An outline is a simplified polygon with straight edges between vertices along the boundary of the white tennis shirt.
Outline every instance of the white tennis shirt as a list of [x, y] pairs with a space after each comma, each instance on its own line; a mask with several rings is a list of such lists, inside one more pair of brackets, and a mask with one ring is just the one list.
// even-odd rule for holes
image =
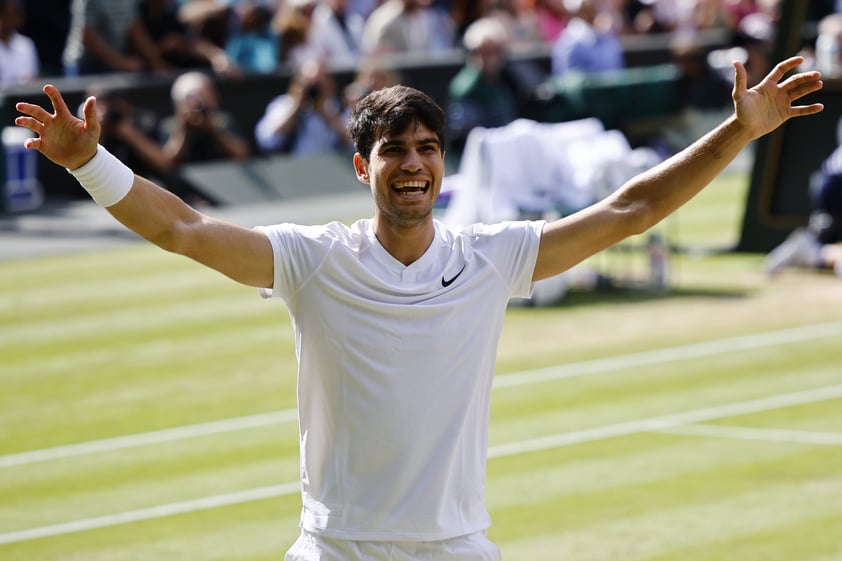
[[261, 290], [262, 297], [283, 299], [292, 319], [298, 363], [298, 396], [303, 507], [301, 526], [310, 532], [350, 540], [441, 540], [486, 529], [491, 523], [484, 501], [489, 405], [497, 348], [507, 304], [512, 296], [529, 296], [543, 222], [511, 222], [450, 230], [436, 221], [436, 238], [422, 257], [407, 267], [395, 259], [376, 241], [370, 220], [361, 220], [349, 227], [338, 222], [322, 226], [279, 225], [259, 228], [270, 238], [274, 253], [274, 290]]

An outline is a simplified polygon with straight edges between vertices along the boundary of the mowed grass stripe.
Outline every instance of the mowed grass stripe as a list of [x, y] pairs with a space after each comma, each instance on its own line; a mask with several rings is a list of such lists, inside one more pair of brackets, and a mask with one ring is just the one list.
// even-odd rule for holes
[[81, 458], [58, 463], [42, 464], [26, 471], [18, 470], [7, 473], [0, 484], [0, 491], [5, 500], [0, 505], [0, 527], [7, 531], [64, 523], [69, 520], [101, 517], [128, 510], [142, 510], [173, 502], [204, 499], [221, 493], [248, 492], [256, 487], [274, 485], [281, 481], [296, 482], [299, 469], [296, 432], [292, 429], [280, 433], [275, 430], [253, 431], [237, 440], [217, 436], [191, 441], [187, 446], [161, 446], [157, 450], [139, 449], [120, 454]]
[[540, 393], [526, 387], [512, 388], [495, 394], [492, 404], [492, 424], [491, 445], [528, 439], [544, 434], [564, 431], [585, 430], [595, 426], [607, 426], [638, 418], [648, 418], [701, 407], [741, 400], [749, 400], [773, 393], [788, 393], [806, 388], [830, 386], [839, 382], [838, 367], [827, 355], [828, 345], [818, 341], [790, 345], [784, 350], [776, 349], [772, 351], [761, 349], [730, 354], [703, 360], [692, 359], [678, 364], [656, 365], [626, 369], [609, 376], [580, 377], [564, 383], [544, 384]]
[[[715, 368], [702, 367], [693, 380], [688, 368], [634, 369], [643, 353], [637, 353], [627, 362], [622, 355], [609, 359], [568, 364], [557, 369], [545, 368], [535, 370], [532, 377], [529, 371], [498, 375], [496, 389], [509, 389], [496, 393], [493, 418], [505, 418], [509, 430], [495, 433], [500, 440], [512, 440], [536, 434], [536, 423], [542, 426], [577, 428], [586, 418], [598, 423], [616, 422], [620, 414], [629, 416], [617, 398], [631, 402], [643, 399], [657, 402], [647, 410], [638, 412], [634, 406], [628, 412], [638, 416], [672, 410], [691, 394], [693, 399], [688, 406], [699, 403], [701, 391], [712, 391], [711, 403], [730, 398], [737, 393], [734, 360], [741, 360], [752, 374], [765, 353], [726, 357], [730, 364], [717, 364]], [[86, 370], [72, 378], [60, 377], [48, 385], [42, 385], [43, 394], [32, 388], [33, 379], [17, 378], [18, 383], [9, 386], [14, 388], [15, 400], [7, 405], [6, 415], [14, 419], [16, 407], [22, 420], [31, 407], [44, 407], [44, 401], [58, 390], [65, 396], [76, 396], [80, 409], [92, 410], [96, 407], [108, 407], [126, 384], [138, 386], [121, 404], [130, 409], [133, 401], [143, 398], [150, 400], [178, 401], [173, 395], [183, 395], [181, 378], [156, 377], [143, 358], [157, 353], [138, 347], [126, 357], [126, 362], [136, 371], [134, 376], [109, 373], [114, 369], [110, 362], [100, 365], [107, 371]], [[0, 456], [0, 467], [78, 454], [82, 451], [108, 450], [109, 442], [62, 446], [54, 450], [32, 451]], [[576, 372], [585, 377], [613, 370], [621, 371], [632, 370], [619, 378], [613, 377], [563, 386], [563, 390], [548, 389], [538, 394], [527, 388], [513, 389], [524, 385], [566, 379]], [[219, 350], [227, 348], [226, 344], [211, 338], [213, 343], [204, 359], [218, 365], [231, 363], [242, 368], [249, 384], [257, 382], [252, 372], [262, 372], [272, 385], [271, 368], [248, 368], [249, 360], [242, 356], [242, 361], [220, 360]], [[689, 358], [695, 358], [695, 345], [664, 349], [648, 355], [647, 363], [654, 364], [654, 359], [670, 362], [681, 360], [689, 348]], [[184, 369], [197, 374], [195, 384], [214, 385], [214, 379], [206, 369], [197, 369], [196, 359], [190, 357]], [[243, 341], [271, 343], [272, 337], [267, 330], [248, 331]], [[294, 362], [285, 364], [285, 393], [291, 397], [294, 392]], [[40, 422], [50, 428], [49, 415], [43, 414], [38, 416], [29, 415], [27, 431], [30, 435]], [[824, 379], [814, 381], [799, 375], [795, 381], [787, 384], [782, 391], [812, 383], [819, 385]], [[734, 348], [733, 339], [723, 339], [719, 345], [709, 341], [704, 345], [722, 348], [724, 354]], [[725, 372], [726, 387], [712, 386], [711, 369], [715, 373]], [[132, 435], [126, 435], [113, 440], [114, 445], [123, 448], [131, 445]], [[807, 349], [793, 354], [790, 349], [785, 352], [790, 358], [802, 355], [817, 357], [819, 353]], [[153, 443], [155, 438], [140, 432], [137, 437], [138, 445]], [[184, 435], [202, 435], [202, 427], [185, 429]], [[779, 332], [772, 332], [767, 339], [774, 345], [780, 344]], [[223, 420], [207, 424], [209, 433], [218, 431]], [[230, 419], [233, 428], [238, 426], [249, 417]], [[788, 375], [787, 364], [774, 359], [772, 366], [782, 367]], [[103, 375], [113, 379], [119, 388], [103, 383]], [[161, 355], [172, 368], [172, 358], [164, 351]], [[824, 330], [807, 328], [806, 332], [819, 333], [823, 338]], [[565, 376], [547, 376], [547, 372], [565, 372]], [[767, 370], [764, 376], [768, 383], [774, 376]], [[597, 403], [587, 406], [589, 411], [581, 411], [580, 404]], [[161, 432], [162, 439], [169, 439], [168, 433]], [[795, 330], [785, 330], [787, 338]], [[599, 406], [606, 412], [597, 415]], [[84, 384], [84, 378], [91, 379], [90, 384]], [[757, 334], [750, 339], [764, 339]], [[506, 383], [511, 377], [516, 383]], [[600, 368], [591, 368], [597, 362]]]
[[[705, 478], [673, 481], [659, 480], [644, 488], [621, 491], [614, 489], [600, 500], [596, 497], [583, 497], [578, 501], [565, 503], [557, 498], [544, 508], [533, 510], [545, 513], [545, 517], [531, 525], [519, 524], [519, 537], [514, 539], [492, 533], [498, 540], [507, 558], [537, 561], [555, 561], [569, 559], [580, 561], [609, 561], [641, 559], [671, 551], [677, 553], [688, 547], [705, 548], [709, 545], [761, 533], [774, 540], [775, 534], [793, 525], [798, 526], [809, 521], [842, 515], [842, 476], [835, 474], [820, 478], [794, 481], [783, 479], [771, 484], [746, 486], [744, 480], [734, 493], [720, 493], [714, 488], [705, 496], [698, 492], [695, 499], [689, 494], [693, 484], [702, 485], [707, 481], [727, 480], [728, 474], [716, 469]], [[505, 511], [495, 511], [496, 526], [507, 530], [513, 526]], [[559, 520], [554, 516], [556, 512], [573, 512]], [[673, 504], [663, 504], [665, 497]], [[734, 560], [742, 558], [727, 556]]]
[[61, 535], [48, 540], [25, 541], [0, 547], [2, 561], [134, 561], [143, 560], [190, 561], [220, 559], [279, 560], [297, 535], [300, 501], [295, 493], [270, 500], [256, 500], [246, 503], [154, 519], [109, 528], [109, 532], [78, 532]]
[[[628, 435], [661, 427], [679, 425], [683, 422], [693, 422], [784, 407], [842, 397], [842, 385], [785, 395], [770, 396], [764, 399], [741, 403], [732, 403], [713, 408], [708, 408], [680, 413], [670, 416], [651, 419], [642, 419], [616, 426], [602, 427], [593, 430], [576, 433], [555, 435], [523, 443], [513, 443], [504, 447], [492, 448], [489, 453], [490, 458], [495, 458], [534, 452]], [[76, 531], [100, 528], [124, 523], [124, 520], [133, 518], [130, 510], [112, 515], [95, 518], [93, 522], [83, 520], [38, 528], [26, 529], [0, 534], [0, 543], [8, 543], [62, 534], [66, 531]], [[209, 499], [194, 499], [201, 508]], [[184, 503], [178, 503], [177, 512], [182, 514], [185, 508]], [[226, 502], [239, 495], [225, 494]], [[148, 509], [140, 509], [146, 519]], [[248, 490], [239, 493], [249, 494]]]

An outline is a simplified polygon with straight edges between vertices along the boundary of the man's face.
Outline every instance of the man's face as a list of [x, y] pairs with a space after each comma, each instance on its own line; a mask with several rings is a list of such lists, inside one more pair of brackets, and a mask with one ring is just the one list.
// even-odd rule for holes
[[439, 194], [444, 171], [444, 155], [443, 148], [434, 132], [419, 122], [415, 122], [404, 131], [394, 136], [385, 135], [374, 144], [368, 163], [358, 154], [353, 158], [359, 180], [370, 185], [375, 200], [376, 216], [400, 227], [410, 227], [430, 219], [435, 201]]

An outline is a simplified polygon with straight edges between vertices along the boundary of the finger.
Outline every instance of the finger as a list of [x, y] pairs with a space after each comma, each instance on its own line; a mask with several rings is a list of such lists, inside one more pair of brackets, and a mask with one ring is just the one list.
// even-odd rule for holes
[[27, 115], [43, 123], [47, 121], [52, 115], [46, 110], [40, 106], [25, 102], [20, 102], [16, 104], [16, 110], [25, 115]]
[[58, 89], [54, 85], [48, 84], [44, 86], [43, 90], [50, 100], [53, 106], [56, 115], [71, 116], [72, 115]]
[[22, 117], [20, 116], [15, 119], [14, 123], [19, 126], [24, 127], [32, 131], [40, 134], [43, 129], [43, 123], [35, 118], [29, 117]]
[[29, 138], [23, 142], [26, 149], [31, 149], [40, 150], [41, 145], [41, 141], [40, 137], [36, 138]]
[[779, 85], [783, 88], [794, 88], [806, 83], [821, 83], [821, 73], [817, 71], [813, 71], [809, 72], [801, 73], [791, 76]]
[[767, 76], [766, 79], [770, 79], [778, 83], [789, 71], [795, 68], [804, 61], [804, 58], [800, 56], [793, 56], [778, 63]]
[[742, 97], [740, 96], [747, 91], [747, 73], [743, 63], [734, 60], [733, 65], [735, 73], [734, 80], [734, 87], [733, 89], [734, 97]]
[[83, 114], [89, 129], [94, 132], [98, 132], [100, 128], [99, 119], [96, 109], [96, 97], [91, 96], [86, 99], [83, 108]]
[[816, 114], [820, 112], [824, 109], [824, 105], [820, 103], [817, 103], [809, 105], [803, 106], [799, 106], [791, 107], [790, 112], [792, 116], [797, 117]]
[[797, 85], [789, 90], [789, 94], [790, 100], [794, 101], [814, 92], [821, 90], [823, 86], [823, 82], [819, 81], [814, 81]]

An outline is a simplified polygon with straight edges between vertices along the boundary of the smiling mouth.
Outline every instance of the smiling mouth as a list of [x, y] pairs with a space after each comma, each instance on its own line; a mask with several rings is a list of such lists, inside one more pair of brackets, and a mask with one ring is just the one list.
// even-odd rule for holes
[[415, 180], [413, 181], [409, 181], [397, 182], [393, 184], [393, 189], [398, 193], [404, 195], [418, 195], [426, 193], [430, 186], [429, 181]]

